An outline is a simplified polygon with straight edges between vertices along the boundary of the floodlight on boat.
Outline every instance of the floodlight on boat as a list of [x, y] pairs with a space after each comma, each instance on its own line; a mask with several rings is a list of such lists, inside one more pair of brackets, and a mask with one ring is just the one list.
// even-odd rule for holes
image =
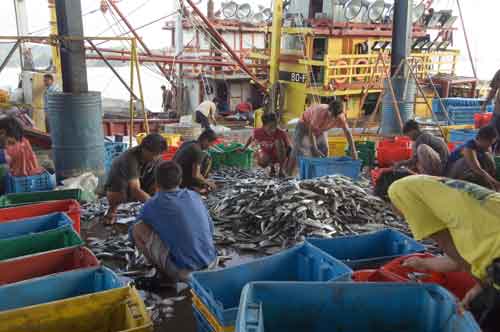
[[425, 13], [425, 9], [426, 9], [424, 0], [423, 2], [422, 0], [419, 4], [415, 5], [415, 2], [417, 1], [413, 1], [412, 16], [412, 22], [413, 24], [418, 22], [423, 16]]
[[238, 6], [238, 8], [236, 12], [236, 15], [238, 19], [246, 19], [250, 17], [252, 13], [252, 9], [250, 5], [251, 4], [246, 3]]
[[363, 2], [362, 0], [350, 0], [345, 3], [344, 8], [344, 16], [347, 21], [350, 21], [357, 17], [360, 13], [363, 7], [364, 7]]
[[368, 17], [371, 22], [376, 22], [380, 21], [383, 17], [385, 10], [386, 9], [384, 0], [376, 0], [368, 6]]
[[272, 10], [270, 8], [266, 8], [264, 9], [263, 9], [261, 13], [264, 15], [264, 19], [269, 22], [272, 18]]
[[238, 9], [238, 5], [236, 2], [232, 1], [224, 3], [222, 3], [222, 12], [223, 16], [227, 19], [235, 17]]
[[261, 24], [265, 22], [266, 21], [264, 16], [262, 12], [261, 12], [254, 14], [251, 19], [251, 23], [255, 25]]

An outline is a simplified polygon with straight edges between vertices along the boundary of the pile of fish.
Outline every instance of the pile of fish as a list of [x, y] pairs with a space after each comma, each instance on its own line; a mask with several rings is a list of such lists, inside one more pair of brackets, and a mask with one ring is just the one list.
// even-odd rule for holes
[[363, 188], [348, 178], [340, 176], [330, 176], [300, 181], [293, 179], [282, 180], [260, 177], [239, 178], [211, 195], [207, 201], [215, 226], [215, 242], [220, 245], [227, 245], [243, 250], [249, 250], [271, 254], [281, 249], [303, 241], [307, 237], [321, 237], [325, 238], [343, 235], [353, 235], [388, 227], [392, 227], [407, 232], [406, 227], [384, 201], [372, 195], [367, 188]]
[[[81, 217], [83, 221], [89, 221], [93, 220], [98, 217], [101, 217], [105, 214], [109, 207], [108, 202], [106, 198], [102, 198], [92, 202], [85, 203], [82, 207]], [[117, 223], [122, 224], [126, 224], [131, 222], [135, 220], [141, 209], [144, 203], [136, 202], [130, 202], [132, 203], [121, 204], [117, 211]]]
[[176, 303], [185, 300], [187, 296], [180, 296], [163, 298], [155, 293], [146, 291], [144, 290], [140, 290], [139, 293], [144, 300], [147, 309], [151, 314], [151, 318], [156, 325], [157, 325], [166, 320], [174, 318], [175, 309], [174, 308]]

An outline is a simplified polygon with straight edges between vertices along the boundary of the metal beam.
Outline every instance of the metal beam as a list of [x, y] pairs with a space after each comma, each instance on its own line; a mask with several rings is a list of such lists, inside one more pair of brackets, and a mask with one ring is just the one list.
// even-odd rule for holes
[[228, 44], [225, 40], [215, 28], [212, 24], [193, 2], [192, 0], [185, 0], [193, 9], [193, 10], [200, 18], [205, 24], [209, 32], [216, 40], [222, 44], [229, 53], [233, 59], [237, 62], [240, 67], [255, 83], [262, 91], [267, 92], [267, 87], [259, 81], [257, 77], [252, 73], [246, 65], [241, 59]]
[[0, 69], [0, 73], [1, 73], [8, 63], [12, 57], [19, 46], [20, 45], [20, 41], [18, 40], [13, 46], [2, 63], [1, 62]]
[[[412, 8], [411, 8], [413, 1], [407, 0], [394, 0], [394, 14], [392, 34], [391, 69], [391, 77], [395, 75], [398, 66], [410, 55], [412, 26]], [[399, 72], [401, 75], [407, 77], [408, 71], [405, 64], [405, 68]]]
[[106, 64], [119, 80], [122, 84], [136, 100], [140, 100], [139, 99], [131, 89], [120, 75], [109, 62], [106, 58], [95, 45], [92, 41], [88, 40], [87, 41], [91, 46], [95, 52], [99, 55], [100, 59]]
[[[63, 91], [66, 93], [88, 93], [88, 86], [86, 69], [84, 40], [63, 40], [60, 45], [61, 52], [61, 66], [63, 85]], [[83, 25], [81, 7], [81, 0], [55, 0], [59, 36], [72, 36], [83, 37]]]
[[[151, 56], [153, 56], [153, 54], [132, 26], [128, 21], [125, 16], [120, 10], [114, 1], [108, 0], [107, 3], [112, 7], [115, 12], [120, 18], [124, 23], [132, 34], [142, 47], [147, 54]], [[162, 73], [168, 81], [172, 83], [170, 79], [169, 74], [165, 69], [160, 63], [155, 63], [158, 68]]]

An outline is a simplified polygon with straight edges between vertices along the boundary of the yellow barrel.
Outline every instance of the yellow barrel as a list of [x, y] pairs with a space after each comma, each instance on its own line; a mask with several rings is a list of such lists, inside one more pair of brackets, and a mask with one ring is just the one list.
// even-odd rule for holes
[[[181, 142], [181, 136], [180, 134], [160, 133], [165, 139], [167, 142], [168, 146], [179, 146]], [[145, 133], [140, 133], [136, 135], [136, 139], [138, 144], [141, 144], [142, 140], [148, 135]]]
[[153, 332], [153, 325], [143, 302], [135, 288], [130, 286], [71, 298], [17, 309], [0, 312], [0, 332], [43, 332], [47, 331], [56, 332]]
[[340, 157], [345, 156], [345, 152], [348, 142], [347, 144], [347, 139], [344, 137], [329, 137], [328, 139], [329, 153], [329, 157]]
[[255, 110], [254, 115], [254, 128], [261, 128], [263, 124], [262, 123], [262, 117], [263, 113], [264, 113], [262, 108], [258, 108], [260, 109]]

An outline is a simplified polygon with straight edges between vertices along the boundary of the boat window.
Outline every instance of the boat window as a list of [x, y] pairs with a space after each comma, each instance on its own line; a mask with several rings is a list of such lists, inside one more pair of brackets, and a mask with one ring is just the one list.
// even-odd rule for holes
[[325, 38], [315, 38], [313, 41], [313, 54], [312, 56], [314, 60], [324, 60], [325, 55], [327, 52], [327, 39]]

